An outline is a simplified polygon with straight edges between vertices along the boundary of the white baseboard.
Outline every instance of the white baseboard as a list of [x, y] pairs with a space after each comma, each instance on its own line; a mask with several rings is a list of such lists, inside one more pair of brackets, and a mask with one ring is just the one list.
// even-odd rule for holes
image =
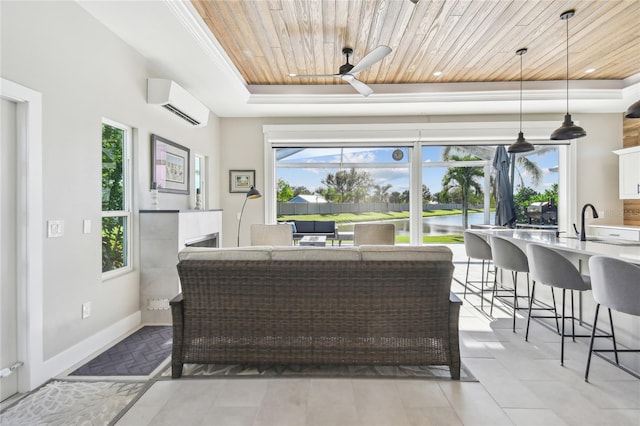
[[128, 333], [141, 325], [141, 312], [138, 311], [128, 316], [73, 346], [61, 353], [43, 362], [43, 368], [39, 370], [38, 380], [39, 384], [43, 384], [48, 380], [61, 374], [83, 360], [115, 340]]

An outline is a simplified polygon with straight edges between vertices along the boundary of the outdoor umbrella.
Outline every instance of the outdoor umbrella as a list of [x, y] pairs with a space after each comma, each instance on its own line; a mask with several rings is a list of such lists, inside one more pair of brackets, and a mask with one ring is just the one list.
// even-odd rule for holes
[[509, 178], [509, 157], [503, 145], [497, 147], [493, 161], [493, 166], [496, 171], [496, 176], [495, 180], [496, 188], [496, 210], [495, 225], [502, 226], [512, 226], [516, 220], [516, 216], [514, 206], [512, 185]]

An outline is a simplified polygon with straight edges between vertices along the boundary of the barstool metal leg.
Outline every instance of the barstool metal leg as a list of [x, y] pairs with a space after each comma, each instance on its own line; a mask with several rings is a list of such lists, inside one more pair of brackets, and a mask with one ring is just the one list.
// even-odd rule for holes
[[561, 320], [562, 320], [561, 342], [561, 365], [563, 365], [564, 355], [564, 347], [565, 325], [565, 303], [566, 289], [562, 288], [562, 316]]
[[575, 341], [575, 320], [574, 301], [574, 292], [575, 291], [571, 290], [571, 308], [572, 314], [571, 318], [572, 322], [572, 339], [574, 343]]
[[556, 303], [554, 289], [555, 288], [551, 287], [551, 291], [553, 304], [553, 308], [554, 312], [556, 325], [558, 335], [559, 334], [560, 334], [559, 324], [558, 319]]
[[516, 313], [517, 309], [519, 309], [518, 305], [517, 286], [517, 271], [513, 271], [512, 274], [513, 281], [514, 287], [514, 297], [513, 318], [513, 325], [512, 329], [514, 333], [515, 332], [516, 324]]
[[614, 352], [615, 356], [616, 364], [619, 364], [619, 361], [617, 348], [614, 330], [613, 322], [612, 317], [611, 310], [612, 309], [608, 308], [609, 317], [611, 329], [611, 335], [613, 343]]
[[529, 328], [530, 324], [531, 317], [532, 311], [532, 306], [534, 301], [535, 295], [535, 291], [536, 283], [534, 279], [533, 282], [531, 290], [531, 296], [529, 306], [527, 322], [525, 337], [525, 341], [528, 341]]
[[466, 296], [468, 281], [470, 265], [470, 257], [468, 257], [467, 265], [467, 269], [466, 274], [464, 286], [463, 298], [467, 299], [466, 298]]
[[588, 356], [585, 373], [585, 381], [588, 381], [588, 377], [589, 373], [591, 358], [592, 356], [596, 330], [600, 305], [599, 302], [596, 306], [594, 318], [592, 331], [591, 336]]

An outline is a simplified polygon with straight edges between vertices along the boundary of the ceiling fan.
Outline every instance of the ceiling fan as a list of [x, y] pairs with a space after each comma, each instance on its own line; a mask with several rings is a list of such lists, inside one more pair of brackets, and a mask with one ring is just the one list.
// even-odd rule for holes
[[349, 58], [353, 52], [352, 48], [346, 47], [342, 48], [342, 52], [346, 57], [346, 63], [339, 67], [339, 73], [335, 74], [304, 75], [292, 74], [288, 76], [294, 78], [317, 77], [331, 77], [340, 78], [348, 83], [364, 96], [368, 96], [373, 93], [372, 89], [354, 76], [357, 74], [381, 60], [393, 50], [389, 47], [381, 44], [370, 52], [355, 65], [349, 63]]

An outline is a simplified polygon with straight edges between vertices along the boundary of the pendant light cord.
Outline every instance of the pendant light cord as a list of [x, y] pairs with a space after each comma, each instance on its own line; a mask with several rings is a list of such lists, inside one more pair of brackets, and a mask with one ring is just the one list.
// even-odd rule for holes
[[566, 22], [566, 66], [567, 74], [566, 95], [566, 99], [567, 111], [566, 113], [568, 116], [569, 112], [569, 17], [567, 17]]
[[522, 76], [523, 72], [523, 59], [522, 57], [524, 53], [520, 55], [520, 114], [519, 112], [520, 118], [520, 132], [522, 132], [522, 100], [523, 80]]

